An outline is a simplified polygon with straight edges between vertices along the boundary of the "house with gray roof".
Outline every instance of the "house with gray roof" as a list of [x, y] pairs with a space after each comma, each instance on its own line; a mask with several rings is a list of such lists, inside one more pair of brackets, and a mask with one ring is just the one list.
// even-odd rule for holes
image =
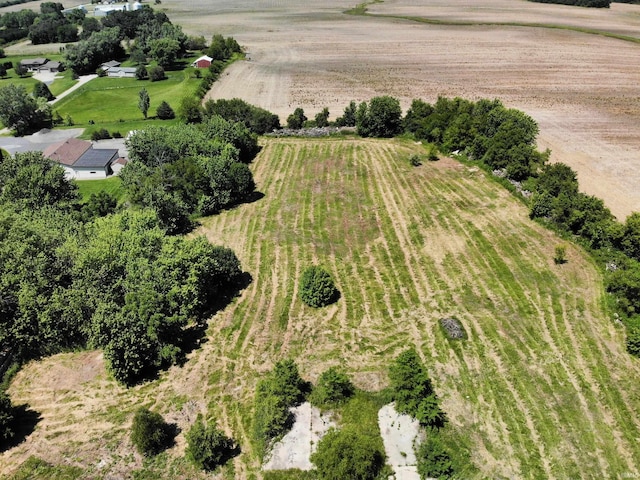
[[119, 159], [119, 153], [117, 149], [94, 149], [92, 142], [72, 138], [62, 142], [52, 145], [43, 151], [43, 156], [59, 164], [65, 169], [65, 173], [68, 179], [96, 179], [105, 178], [113, 173], [111, 165]]
[[22, 59], [19, 64], [24, 67], [31, 72], [36, 71], [50, 60], [46, 58], [32, 58], [30, 59]]

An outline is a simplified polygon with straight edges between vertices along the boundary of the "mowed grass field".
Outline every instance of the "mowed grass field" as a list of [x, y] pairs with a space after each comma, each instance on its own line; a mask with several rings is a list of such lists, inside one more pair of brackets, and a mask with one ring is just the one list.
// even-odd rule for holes
[[[214, 243], [233, 247], [253, 280], [237, 300], [212, 318], [205, 340], [184, 365], [163, 373], [158, 380], [126, 390], [106, 377], [99, 352], [64, 354], [27, 365], [16, 377], [9, 391], [15, 404], [28, 403], [42, 418], [26, 442], [0, 456], [0, 473], [12, 471], [31, 454], [56, 464], [81, 466], [91, 479], [140, 470], [140, 478], [196, 478], [197, 474], [184, 463], [184, 434], [199, 411], [215, 417], [219, 425], [239, 441], [243, 452], [224, 472], [227, 478], [262, 478], [250, 438], [253, 400], [256, 381], [280, 359], [294, 357], [304, 378], [315, 382], [320, 373], [335, 364], [345, 369], [359, 387], [373, 392], [387, 386], [387, 364], [406, 347], [415, 346], [424, 359], [454, 431], [472, 446], [472, 459], [483, 477], [536, 478], [620, 478], [639, 474], [640, 403], [639, 362], [625, 353], [623, 331], [607, 315], [601, 275], [584, 251], [567, 244], [568, 264], [554, 265], [554, 246], [566, 243], [527, 218], [527, 208], [478, 169], [446, 159], [412, 168], [407, 160], [412, 153], [425, 153], [424, 147], [404, 140], [324, 139], [269, 139], [252, 166], [262, 199], [205, 219], [200, 231]], [[153, 462], [143, 462], [132, 450], [128, 434], [133, 411], [140, 405], [149, 406], [183, 429], [173, 448]], [[332, 272], [343, 297], [334, 305], [318, 310], [304, 306], [298, 297], [298, 280], [305, 266], [320, 263]], [[450, 342], [439, 327], [439, 318], [458, 317], [469, 336], [467, 341]]]
[[[138, 106], [140, 89], [145, 88], [149, 94], [150, 100], [149, 117], [154, 117], [157, 109], [161, 102], [165, 101], [176, 111], [183, 97], [193, 97], [200, 81], [194, 75], [194, 69], [190, 68], [179, 71], [166, 71], [167, 79], [155, 82], [147, 80], [138, 80], [134, 78], [117, 78], [103, 77], [92, 80], [55, 104], [54, 109], [58, 111], [63, 118], [71, 116], [76, 126], [91, 126], [95, 128], [106, 128], [110, 131], [133, 125], [137, 121], [144, 122], [144, 117]], [[90, 125], [91, 119], [95, 125]]]

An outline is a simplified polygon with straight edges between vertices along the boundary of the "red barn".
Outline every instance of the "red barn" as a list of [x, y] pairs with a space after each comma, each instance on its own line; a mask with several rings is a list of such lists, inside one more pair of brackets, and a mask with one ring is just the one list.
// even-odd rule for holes
[[210, 66], [213, 59], [211, 57], [204, 55], [195, 60], [192, 64], [193, 67], [200, 68], [207, 68]]

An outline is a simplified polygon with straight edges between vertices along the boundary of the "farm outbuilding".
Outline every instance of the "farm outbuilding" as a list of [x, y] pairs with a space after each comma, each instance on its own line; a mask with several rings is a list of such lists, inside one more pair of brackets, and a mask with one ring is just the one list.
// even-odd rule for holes
[[213, 60], [210, 56], [204, 55], [195, 60], [192, 64], [193, 67], [200, 68], [208, 68], [211, 64]]

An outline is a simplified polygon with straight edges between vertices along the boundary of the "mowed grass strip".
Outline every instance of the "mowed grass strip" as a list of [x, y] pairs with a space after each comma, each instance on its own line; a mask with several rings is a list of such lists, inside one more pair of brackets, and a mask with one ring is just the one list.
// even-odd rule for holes
[[[445, 160], [411, 168], [407, 157], [423, 148], [403, 141], [270, 139], [252, 168], [265, 199], [207, 220], [206, 233], [232, 247], [252, 244], [256, 250], [245, 249], [248, 261], [244, 264], [255, 280], [229, 315], [243, 331], [237, 341], [218, 345], [216, 355], [234, 357], [234, 368], [210, 389], [211, 396], [233, 384], [255, 385], [259, 372], [288, 355], [299, 361], [303, 375], [313, 380], [328, 366], [341, 364], [362, 388], [376, 389], [386, 385], [386, 365], [406, 346], [415, 344], [422, 352], [453, 425], [473, 440], [473, 459], [484, 475], [527, 477], [615, 476], [636, 472], [634, 458], [640, 458], [638, 412], [640, 388], [633, 381], [640, 372], [637, 364], [624, 351], [622, 332], [614, 327], [602, 307], [602, 280], [591, 260], [579, 249], [570, 247], [570, 263], [560, 267], [553, 264], [553, 246], [561, 240], [528, 219], [526, 208], [478, 170]], [[317, 310], [303, 306], [291, 292], [303, 266], [313, 261], [328, 267], [344, 295], [335, 306]], [[436, 323], [444, 316], [459, 317], [470, 336], [469, 340], [451, 344]], [[252, 389], [236, 396], [246, 410], [240, 415], [249, 420]], [[285, 309], [268, 307], [273, 302], [285, 301]], [[219, 328], [214, 324], [210, 334], [215, 337]], [[253, 239], [241, 238], [251, 230]]]

